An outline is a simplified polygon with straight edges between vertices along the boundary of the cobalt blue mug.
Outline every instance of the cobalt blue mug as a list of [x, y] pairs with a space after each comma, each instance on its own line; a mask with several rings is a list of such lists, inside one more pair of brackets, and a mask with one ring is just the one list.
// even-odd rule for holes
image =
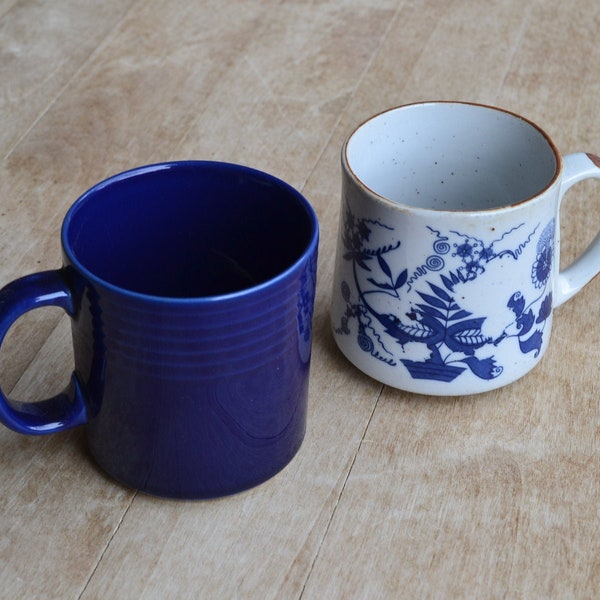
[[46, 434], [85, 424], [87, 441], [94, 459], [112, 477], [129, 486], [154, 495], [178, 498], [211, 498], [238, 492], [263, 482], [284, 468], [298, 451], [305, 433], [319, 225], [312, 207], [300, 193], [273, 176], [246, 167], [224, 163], [187, 161], [145, 166], [112, 177], [89, 190], [69, 209], [62, 227], [63, 268], [29, 275], [8, 284], [0, 293], [0, 343], [13, 322], [28, 310], [50, 305], [61, 307], [71, 316], [75, 367], [69, 387], [56, 397], [33, 403], [18, 402], [0, 393], [0, 419], [7, 427], [24, 434]]

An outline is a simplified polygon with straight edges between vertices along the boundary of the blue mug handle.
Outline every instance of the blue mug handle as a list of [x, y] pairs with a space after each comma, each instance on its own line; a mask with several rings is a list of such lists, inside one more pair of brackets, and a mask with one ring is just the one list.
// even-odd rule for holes
[[[81, 386], [74, 372], [70, 384], [65, 391], [53, 397], [35, 402], [24, 402], [8, 399], [0, 389], [0, 421], [9, 428], [19, 433], [36, 435], [47, 434], [65, 430], [87, 422], [87, 411]], [[27, 275], [8, 284], [0, 292], [0, 346], [12, 324], [25, 313], [31, 310], [47, 306], [59, 306], [72, 317], [75, 311], [72, 293], [61, 269]]]

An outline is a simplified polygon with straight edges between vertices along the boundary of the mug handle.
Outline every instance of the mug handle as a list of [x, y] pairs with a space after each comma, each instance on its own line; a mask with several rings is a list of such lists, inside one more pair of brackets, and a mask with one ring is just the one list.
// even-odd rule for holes
[[[74, 372], [69, 386], [61, 393], [53, 397], [35, 402], [24, 402], [8, 399], [0, 389], [0, 421], [9, 428], [19, 433], [37, 435], [58, 432], [85, 423], [87, 419], [87, 411], [81, 386]], [[0, 346], [12, 324], [27, 311], [46, 306], [59, 306], [72, 317], [75, 311], [71, 291], [61, 269], [27, 275], [10, 283], [0, 291]]]
[[[555, 290], [554, 305], [556, 307], [567, 301], [578, 292], [594, 277], [600, 272], [600, 232], [581, 255], [569, 266], [559, 273]], [[563, 178], [560, 190], [560, 197], [561, 201], [566, 191], [576, 183], [588, 178], [600, 179], [600, 157], [592, 154], [581, 153], [569, 154], [563, 158]]]

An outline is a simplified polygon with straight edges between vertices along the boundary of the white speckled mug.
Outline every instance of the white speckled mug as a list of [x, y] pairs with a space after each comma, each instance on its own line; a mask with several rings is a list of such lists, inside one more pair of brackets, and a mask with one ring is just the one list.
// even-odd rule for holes
[[413, 392], [436, 395], [458, 395], [484, 392], [510, 383], [529, 372], [544, 355], [550, 336], [553, 308], [569, 299], [600, 271], [600, 235], [569, 268], [559, 273], [559, 209], [564, 193], [576, 182], [589, 178], [600, 179], [600, 158], [590, 154], [573, 154], [562, 158], [548, 135], [529, 120], [501, 109], [468, 103], [434, 102], [403, 106], [378, 114], [359, 126], [344, 143], [342, 155], [343, 177], [342, 205], [331, 315], [335, 339], [344, 355], [363, 372], [388, 385]]

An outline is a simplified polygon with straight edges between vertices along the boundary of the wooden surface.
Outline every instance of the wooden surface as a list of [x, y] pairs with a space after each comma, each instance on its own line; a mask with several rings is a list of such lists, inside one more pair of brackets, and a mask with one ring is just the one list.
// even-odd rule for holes
[[[546, 128], [564, 154], [577, 151], [600, 152], [600, 4], [595, 0], [503, 0], [323, 0], [105, 0], [101, 2], [0, 0], [0, 284], [32, 271], [60, 267], [59, 225], [66, 210], [82, 191], [108, 175], [141, 164], [174, 159], [215, 159], [246, 164], [276, 174], [304, 192], [317, 210], [322, 229], [308, 432], [299, 454], [283, 472], [257, 489], [208, 503], [159, 500], [125, 489], [104, 476], [87, 457], [82, 429], [35, 439], [0, 428], [0, 597], [5, 598], [315, 598], [600, 598], [600, 386], [598, 382], [600, 278], [555, 313], [552, 347], [534, 372], [508, 388], [478, 396], [455, 399], [420, 397], [384, 387], [355, 370], [337, 351], [329, 330], [328, 315], [340, 195], [339, 151], [344, 137], [363, 119], [390, 106], [430, 99], [460, 99], [495, 104], [527, 116]], [[72, 368], [69, 321], [58, 309], [41, 309], [27, 315], [12, 328], [0, 355], [2, 389], [16, 397], [35, 400], [65, 386]], [[562, 262], [566, 265], [600, 230], [599, 185], [581, 184], [570, 192], [562, 212]]]

